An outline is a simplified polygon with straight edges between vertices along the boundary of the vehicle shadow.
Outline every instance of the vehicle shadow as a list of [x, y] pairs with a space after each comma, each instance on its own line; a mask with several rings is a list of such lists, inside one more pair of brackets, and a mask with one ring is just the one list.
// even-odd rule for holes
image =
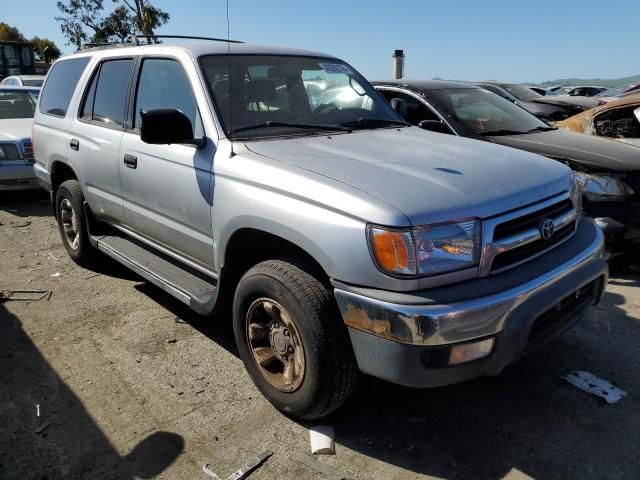
[[[554, 479], [577, 478], [637, 478], [640, 466], [640, 418], [637, 414], [637, 400], [640, 392], [636, 386], [640, 362], [640, 320], [629, 316], [621, 307], [627, 300], [619, 293], [607, 292], [600, 306], [594, 308], [567, 334], [506, 369], [498, 377], [486, 377], [451, 386], [426, 390], [404, 388], [365, 376], [354, 398], [335, 413], [319, 422], [334, 425], [336, 432], [336, 441], [340, 446], [389, 465], [403, 469], [397, 478], [403, 478], [408, 472], [452, 479], [483, 479], [496, 480], [517, 472], [536, 478]], [[141, 292], [237, 357], [229, 313], [224, 312], [211, 318], [202, 317], [151, 284], [144, 283], [135, 287]], [[581, 391], [564, 381], [561, 377], [575, 370], [586, 370], [629, 391], [628, 397], [613, 405]], [[307, 428], [318, 422], [296, 421]], [[637, 276], [628, 280], [638, 282]]]
[[[43, 479], [82, 478], [120, 479], [149, 478], [158, 475], [171, 465], [184, 449], [184, 439], [175, 433], [161, 431], [151, 434], [141, 441], [126, 455], [120, 455], [94, 421], [82, 402], [56, 373], [23, 329], [20, 320], [6, 309], [5, 304], [0, 304], [0, 350], [2, 357], [0, 364], [0, 447], [0, 479]], [[40, 405], [40, 417], [37, 416], [36, 405]]]
[[39, 190], [8, 191], [0, 192], [0, 209], [19, 217], [36, 217], [53, 216], [53, 210], [47, 191]]

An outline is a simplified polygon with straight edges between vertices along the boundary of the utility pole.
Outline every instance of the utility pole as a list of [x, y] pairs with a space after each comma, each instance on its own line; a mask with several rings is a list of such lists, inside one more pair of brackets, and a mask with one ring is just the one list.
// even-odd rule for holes
[[404, 53], [402, 49], [398, 50], [395, 50], [393, 56], [394, 61], [393, 64], [393, 79], [400, 79], [404, 77], [404, 61], [405, 57]]

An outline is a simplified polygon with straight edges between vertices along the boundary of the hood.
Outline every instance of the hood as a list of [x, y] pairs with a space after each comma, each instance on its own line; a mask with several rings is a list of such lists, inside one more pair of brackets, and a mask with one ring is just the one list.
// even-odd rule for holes
[[611, 139], [575, 133], [566, 130], [560, 129], [559, 130], [519, 135], [510, 135], [490, 137], [485, 137], [495, 143], [562, 160], [568, 160], [574, 163], [584, 166], [586, 170], [597, 172], [617, 172], [640, 171], [640, 149]]
[[487, 218], [540, 200], [567, 190], [572, 177], [571, 170], [558, 162], [525, 152], [485, 142], [425, 131], [416, 127], [359, 131], [347, 134], [249, 142], [245, 147], [257, 154], [325, 176], [356, 188], [380, 199], [402, 211], [414, 225], [443, 222], [470, 217]]
[[597, 106], [598, 101], [590, 97], [579, 96], [559, 95], [544, 97], [534, 100], [534, 102], [539, 103], [544, 103], [556, 105], [577, 106], [586, 109], [592, 108]]
[[31, 138], [33, 118], [26, 118], [24, 119], [4, 119], [0, 120], [0, 141], [19, 141]]

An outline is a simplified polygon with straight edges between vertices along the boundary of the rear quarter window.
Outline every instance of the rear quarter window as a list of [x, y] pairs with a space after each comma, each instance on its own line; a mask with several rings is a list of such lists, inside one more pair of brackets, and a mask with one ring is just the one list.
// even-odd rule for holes
[[87, 65], [91, 57], [82, 57], [57, 62], [52, 68], [47, 77], [40, 99], [39, 109], [41, 113], [62, 117], [66, 115], [69, 105], [79, 79]]

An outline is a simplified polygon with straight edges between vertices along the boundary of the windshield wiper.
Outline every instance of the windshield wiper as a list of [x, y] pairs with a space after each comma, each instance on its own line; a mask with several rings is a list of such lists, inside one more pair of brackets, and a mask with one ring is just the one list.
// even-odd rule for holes
[[526, 133], [542, 132], [549, 131], [557, 130], [559, 128], [548, 126], [539, 126], [527, 131]]
[[518, 135], [528, 133], [528, 132], [519, 131], [504, 129], [500, 129], [502, 130], [489, 131], [485, 131], [477, 132], [478, 135], [483, 136], [492, 136], [513, 135]]
[[344, 126], [348, 125], [357, 126], [370, 126], [379, 125], [402, 126], [410, 126], [411, 124], [407, 122], [399, 120], [390, 119], [386, 119], [366, 117], [362, 117], [355, 121], [344, 122], [339, 124]]
[[352, 129], [342, 125], [334, 124], [324, 124], [302, 123], [295, 123], [275, 121], [268, 121], [264, 123], [237, 128], [230, 131], [230, 134], [257, 129], [279, 127], [285, 127], [307, 129], [323, 130], [352, 132]]

